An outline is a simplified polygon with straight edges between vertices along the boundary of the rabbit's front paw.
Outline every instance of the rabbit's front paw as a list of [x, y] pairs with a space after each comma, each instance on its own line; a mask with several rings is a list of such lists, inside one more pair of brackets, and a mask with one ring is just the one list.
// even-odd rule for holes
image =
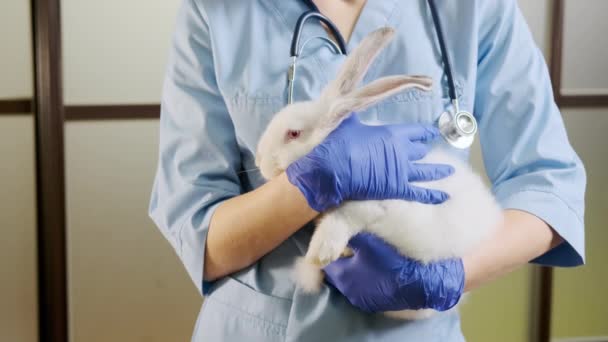
[[323, 241], [320, 245], [318, 252], [318, 259], [321, 265], [325, 266], [330, 263], [344, 256], [352, 256], [352, 250], [346, 247], [347, 242], [341, 241]]
[[343, 256], [348, 256], [353, 254], [346, 251], [349, 240], [354, 233], [350, 227], [349, 222], [341, 215], [337, 212], [333, 212], [325, 215], [320, 221], [315, 232], [312, 237], [307, 254], [307, 258], [314, 260], [323, 267]]
[[354, 255], [354, 251], [349, 247], [346, 247], [341, 254], [340, 257], [350, 257]]

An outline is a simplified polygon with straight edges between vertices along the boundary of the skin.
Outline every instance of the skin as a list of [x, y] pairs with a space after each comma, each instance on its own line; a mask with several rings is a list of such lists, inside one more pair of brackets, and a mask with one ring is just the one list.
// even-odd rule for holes
[[[247, 267], [275, 248], [304, 225], [320, 214], [309, 207], [305, 198], [296, 187], [289, 182], [284, 173], [254, 191], [235, 197], [224, 202], [217, 208], [211, 220], [206, 244], [205, 255], [204, 279], [211, 281]], [[562, 238], [543, 221], [530, 213], [516, 210], [506, 210], [503, 224], [494, 235], [463, 258], [465, 273], [465, 291], [470, 291], [527, 264], [531, 260], [541, 255], [563, 242]], [[335, 23], [347, 42], [366, 0], [320, 0], [315, 2], [321, 11]]]
[[320, 214], [309, 207], [305, 198], [297, 187], [293, 186], [287, 178], [287, 174], [283, 173], [253, 191], [230, 199], [222, 203], [216, 210], [211, 219], [207, 239], [205, 253], [204, 280], [214, 280], [244, 268], [254, 263], [260, 258], [275, 248], [304, 225]]
[[465, 292], [472, 290], [527, 264], [530, 260], [534, 259], [560, 244], [564, 241], [552, 228], [539, 218], [527, 212], [516, 210], [504, 210], [505, 219], [503, 224], [494, 235], [463, 258], [463, 262], [465, 273]]
[[335, 24], [342, 35], [346, 42], [348, 42], [354, 28], [357, 20], [365, 4], [366, 0], [338, 0], [340, 1], [332, 0], [318, 0], [314, 1], [320, 12], [327, 16]]

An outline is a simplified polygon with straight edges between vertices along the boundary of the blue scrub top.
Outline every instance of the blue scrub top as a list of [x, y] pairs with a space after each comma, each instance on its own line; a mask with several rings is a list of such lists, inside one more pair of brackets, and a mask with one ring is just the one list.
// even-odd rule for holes
[[[254, 265], [211, 284], [203, 282], [203, 256], [210, 217], [221, 202], [264, 184], [259, 172], [241, 172], [253, 169], [257, 142], [273, 114], [286, 104], [290, 41], [297, 18], [307, 9], [302, 1], [278, 0], [235, 0], [231, 1], [185, 0], [178, 15], [162, 97], [159, 162], [149, 210], [151, 217], [178, 254], [197, 288], [206, 296], [193, 336], [194, 341], [464, 341], [457, 312], [444, 313], [427, 320], [411, 322], [394, 321], [379, 315], [368, 315], [355, 309], [336, 291], [326, 287], [317, 296], [304, 295], [290, 280], [293, 259], [305, 253], [312, 227], [303, 228]], [[485, 167], [495, 195], [502, 206], [527, 211], [543, 219], [567, 241], [535, 261], [547, 265], [574, 266], [584, 262], [584, 193], [586, 178], [583, 164], [569, 143], [560, 113], [554, 102], [546, 64], [529, 31], [515, 0], [439, 1], [438, 7], [445, 29], [461, 106], [474, 113], [479, 123], [479, 134]], [[435, 81], [434, 90], [428, 94], [413, 90], [399, 94], [359, 114], [363, 121], [371, 123], [434, 123], [450, 102], [433, 24], [425, 1], [368, 0], [347, 45], [349, 52], [370, 32], [380, 27], [392, 26], [398, 34], [373, 64], [363, 82], [394, 74], [421, 74], [431, 76]], [[295, 87], [295, 100], [314, 99], [337, 71], [344, 59], [319, 40], [312, 40], [301, 57]], [[326, 34], [321, 25], [306, 24], [302, 38]]]

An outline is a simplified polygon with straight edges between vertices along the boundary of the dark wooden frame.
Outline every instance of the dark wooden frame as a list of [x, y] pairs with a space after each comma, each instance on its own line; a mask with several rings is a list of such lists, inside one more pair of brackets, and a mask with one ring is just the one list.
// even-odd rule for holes
[[553, 279], [553, 268], [534, 265], [532, 271], [532, 275], [530, 297], [530, 311], [529, 334], [529, 341], [534, 342], [551, 342], [551, 336], [552, 299]]
[[33, 111], [33, 104], [31, 99], [19, 98], [21, 99], [0, 99], [0, 115], [3, 114], [13, 115], [16, 114], [31, 114]]
[[69, 121], [94, 120], [116, 120], [147, 119], [158, 119], [160, 116], [160, 105], [149, 104], [151, 105], [93, 105], [79, 106], [69, 105], [65, 107], [65, 119]]
[[563, 53], [565, 4], [565, 0], [555, 0], [553, 3], [552, 27], [553, 39], [553, 43], [551, 47], [551, 64], [550, 69], [556, 103], [562, 108], [569, 107], [597, 107], [608, 106], [608, 94], [604, 95], [566, 95], [562, 93], [562, 75]]
[[64, 342], [68, 340], [67, 264], [66, 253], [66, 214], [64, 165], [63, 106], [62, 89], [60, 0], [31, 0], [33, 33], [34, 58], [36, 163], [38, 261], [39, 341]]

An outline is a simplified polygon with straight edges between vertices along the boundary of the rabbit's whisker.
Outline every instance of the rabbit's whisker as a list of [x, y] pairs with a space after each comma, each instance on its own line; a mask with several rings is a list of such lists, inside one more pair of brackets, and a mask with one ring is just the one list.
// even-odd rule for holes
[[238, 172], [237, 174], [247, 173], [255, 171], [257, 171], [260, 169], [258, 168], [251, 168], [253, 169], [243, 170]]

